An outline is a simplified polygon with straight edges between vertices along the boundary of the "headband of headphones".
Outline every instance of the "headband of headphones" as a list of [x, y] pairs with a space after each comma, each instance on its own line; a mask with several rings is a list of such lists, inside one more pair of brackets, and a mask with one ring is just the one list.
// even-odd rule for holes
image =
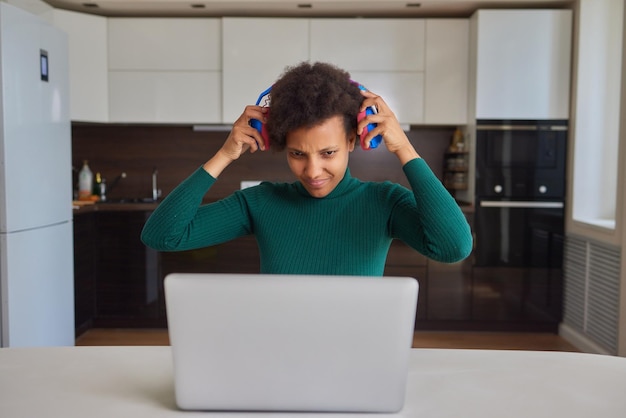
[[[363, 150], [376, 149], [382, 140], [382, 136], [380, 135], [375, 136], [370, 142], [369, 147], [365, 144], [364, 139], [368, 132], [374, 129], [378, 125], [374, 123], [369, 123], [363, 130], [360, 136], [360, 145]], [[249, 124], [253, 127], [260, 133], [263, 139], [266, 149], [269, 149], [270, 145], [269, 136], [266, 126], [260, 121], [256, 119], [251, 119]], [[256, 106], [270, 107], [270, 93], [272, 89], [272, 85], [260, 94], [256, 102]], [[359, 122], [368, 115], [376, 114], [377, 110], [373, 105], [360, 112], [357, 116], [357, 122]], [[351, 81], [358, 86], [360, 90], [367, 91], [367, 89], [362, 85], [356, 82]], [[267, 117], [269, 117], [269, 111], [268, 109]]]

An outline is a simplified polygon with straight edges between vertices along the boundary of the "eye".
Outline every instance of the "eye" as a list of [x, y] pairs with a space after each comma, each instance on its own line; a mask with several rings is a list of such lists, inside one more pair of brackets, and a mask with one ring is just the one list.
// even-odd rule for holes
[[332, 158], [337, 151], [335, 150], [330, 150], [322, 153], [322, 156], [325, 158]]
[[290, 155], [294, 158], [301, 158], [304, 154], [302, 152], [298, 151], [290, 151]]

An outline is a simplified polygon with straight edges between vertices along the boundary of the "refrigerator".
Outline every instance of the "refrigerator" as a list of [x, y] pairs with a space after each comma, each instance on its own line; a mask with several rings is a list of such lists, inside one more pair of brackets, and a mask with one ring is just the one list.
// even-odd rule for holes
[[73, 236], [72, 211], [71, 127], [69, 116], [69, 88], [68, 41], [65, 34], [37, 16], [0, 1], [0, 331], [0, 347], [62, 346], [74, 345]]

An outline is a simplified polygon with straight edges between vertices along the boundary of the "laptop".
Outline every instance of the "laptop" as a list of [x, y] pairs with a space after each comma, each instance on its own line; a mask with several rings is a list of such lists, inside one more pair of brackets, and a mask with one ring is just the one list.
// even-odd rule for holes
[[178, 408], [186, 410], [245, 411], [340, 412], [399, 412], [404, 404], [410, 350], [412, 345], [418, 290], [417, 280], [407, 277], [316, 276], [289, 275], [174, 273], [165, 278], [166, 307], [170, 341], [173, 352], [175, 395]]

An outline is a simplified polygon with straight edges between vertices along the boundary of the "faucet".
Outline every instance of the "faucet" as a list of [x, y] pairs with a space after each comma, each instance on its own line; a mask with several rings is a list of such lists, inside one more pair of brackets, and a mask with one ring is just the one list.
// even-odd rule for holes
[[104, 195], [104, 199], [101, 200], [106, 200], [106, 193], [110, 193], [111, 191], [118, 183], [122, 178], [126, 178], [127, 175], [125, 171], [116, 176], [109, 186], [107, 188], [106, 183], [106, 179], [102, 179], [102, 183], [104, 186], [104, 191], [101, 193]]
[[154, 167], [152, 174], [152, 200], [157, 201], [161, 195], [161, 193], [162, 193], [160, 189], [158, 189], [157, 182], [158, 171], [156, 167]]

